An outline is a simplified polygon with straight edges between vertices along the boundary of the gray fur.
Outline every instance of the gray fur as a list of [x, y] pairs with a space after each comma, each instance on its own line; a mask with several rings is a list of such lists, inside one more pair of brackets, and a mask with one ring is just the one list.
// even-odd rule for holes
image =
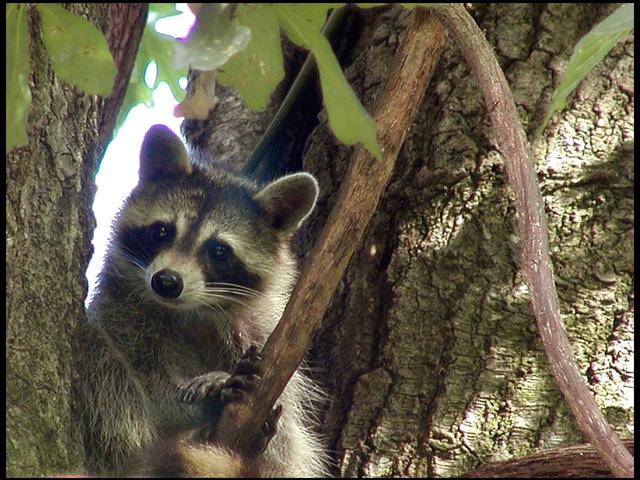
[[[251, 343], [262, 346], [280, 318], [295, 280], [295, 264], [288, 245], [291, 234], [314, 207], [317, 191], [315, 179], [307, 174], [295, 174], [275, 182], [263, 189], [243, 178], [184, 162], [184, 148], [178, 138], [157, 126], [148, 133], [142, 150], [140, 183], [129, 196], [114, 222], [111, 244], [100, 276], [96, 293], [88, 309], [89, 323], [86, 332], [88, 358], [83, 361], [80, 383], [82, 425], [88, 466], [92, 472], [119, 474], [132, 454], [160, 439], [201, 426], [205, 420], [201, 406], [182, 404], [177, 401], [176, 386], [196, 376], [215, 370], [232, 371], [238, 360]], [[312, 405], [317, 389], [303, 374], [297, 371], [280, 398], [283, 409], [277, 432], [264, 455], [271, 466], [262, 470], [289, 476], [326, 476], [325, 456], [317, 438], [310, 432]], [[231, 246], [249, 273], [260, 279], [258, 292], [237, 289], [232, 302], [204, 293], [204, 263], [199, 253], [203, 241], [212, 235], [219, 237]], [[125, 229], [145, 226], [156, 221], [173, 222], [176, 226], [176, 241], [147, 265], [135, 265], [121, 241]], [[150, 274], [168, 266], [181, 274], [188, 285], [177, 299], [161, 300], [149, 287]], [[277, 210], [287, 203], [287, 197], [304, 203], [301, 207], [289, 206], [286, 221], [273, 224], [271, 206]], [[278, 199], [269, 194], [269, 188], [278, 193]]]

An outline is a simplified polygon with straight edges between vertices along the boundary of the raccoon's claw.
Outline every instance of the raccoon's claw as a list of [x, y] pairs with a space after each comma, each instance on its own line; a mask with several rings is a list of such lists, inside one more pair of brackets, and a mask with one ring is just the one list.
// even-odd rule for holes
[[[228, 387], [236, 387], [234, 392], [239, 398], [239, 400], [243, 400], [246, 393], [254, 391], [263, 373], [261, 362], [262, 359], [256, 345], [252, 345], [247, 351], [239, 363], [234, 374], [227, 382]], [[282, 405], [278, 405], [269, 412], [269, 415], [256, 436], [248, 452], [249, 455], [259, 455], [264, 452], [269, 443], [276, 433], [279, 420], [282, 413]], [[220, 394], [225, 395], [226, 388], [223, 388]]]
[[220, 391], [220, 397], [224, 403], [243, 401], [247, 393], [250, 393], [254, 391], [261, 377], [262, 370], [260, 365], [261, 357], [257, 350], [256, 346], [252, 345], [243, 356], [231, 377], [225, 382]]
[[274, 436], [277, 431], [278, 423], [281, 416], [283, 410], [282, 405], [279, 404], [274, 408], [271, 411], [261, 430], [261, 433], [270, 440]]
[[237, 366], [234, 374], [247, 375], [253, 374], [256, 375], [261, 375], [263, 372], [260, 363], [262, 359], [261, 355], [258, 351], [257, 346], [252, 344], [242, 357]]
[[178, 401], [189, 404], [216, 397], [221, 391], [226, 382], [231, 378], [230, 374], [220, 371], [215, 371], [195, 377], [189, 381], [182, 384], [177, 387], [177, 391]]
[[222, 371], [214, 371], [193, 378], [177, 387], [177, 397], [179, 402], [190, 404], [206, 400], [216, 400], [221, 399], [223, 403], [243, 400], [246, 392], [252, 392], [260, 379], [261, 369], [260, 365], [261, 357], [255, 345], [251, 345], [240, 361], [233, 375]]
[[[231, 430], [235, 428], [234, 422], [228, 420], [234, 416], [233, 412], [238, 403], [245, 402], [247, 395], [251, 394], [257, 387], [262, 375], [261, 357], [256, 346], [252, 345], [243, 356], [233, 374], [224, 382], [219, 391], [219, 397], [222, 415], [218, 420], [215, 430], [207, 430], [205, 439], [209, 442], [220, 442], [229, 437]], [[279, 419], [282, 413], [282, 406], [279, 405], [272, 409], [260, 430], [255, 437], [247, 454], [254, 456], [261, 454], [266, 448], [276, 432]]]
[[220, 397], [224, 403], [243, 401], [247, 393], [250, 393], [254, 391], [261, 377], [259, 375], [252, 374], [248, 375], [235, 375], [229, 378], [229, 379], [222, 387], [220, 391]]
[[264, 452], [270, 441], [276, 433], [279, 420], [282, 413], [282, 405], [278, 405], [272, 409], [261, 429], [259, 433], [256, 437], [248, 453], [251, 455], [259, 455]]

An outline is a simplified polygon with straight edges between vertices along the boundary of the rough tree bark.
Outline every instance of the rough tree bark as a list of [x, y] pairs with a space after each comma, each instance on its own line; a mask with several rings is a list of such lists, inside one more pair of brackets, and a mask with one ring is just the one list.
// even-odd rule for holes
[[[73, 341], [79, 322], [85, 321], [84, 304], [87, 288], [85, 273], [91, 251], [91, 239], [95, 223], [91, 207], [95, 191], [94, 176], [98, 158], [113, 130], [113, 109], [117, 112], [125, 91], [119, 88], [109, 99], [87, 95], [57, 78], [52, 70], [42, 41], [41, 24], [35, 8], [28, 7], [31, 65], [30, 84], [32, 99], [28, 128], [30, 142], [28, 146], [13, 150], [7, 157], [6, 229], [7, 293], [6, 346], [7, 427], [6, 476], [44, 476], [82, 468], [82, 450], [70, 405], [74, 358], [77, 352]], [[70, 11], [82, 15], [104, 32], [121, 29], [111, 46], [119, 70], [116, 85], [126, 85], [138, 45], [146, 11], [142, 5], [75, 4], [67, 6]]]
[[[354, 257], [317, 340], [313, 359], [327, 370], [323, 376], [333, 397], [324, 428], [335, 450], [340, 472], [345, 475], [458, 475], [482, 463], [523, 456], [537, 449], [580, 443], [583, 439], [550, 375], [535, 327], [525, 285], [517, 266], [520, 258], [512, 196], [505, 182], [504, 165], [494, 145], [482, 98], [459, 52], [450, 44], [399, 158], [395, 175], [371, 223], [360, 252]], [[581, 87], [569, 109], [550, 128], [537, 149], [537, 167], [547, 207], [553, 258], [563, 315], [579, 364], [609, 421], [624, 438], [633, 428], [632, 305], [632, 196], [633, 42], [629, 39], [615, 49]], [[524, 123], [533, 131], [545, 110], [550, 93], [577, 40], [613, 9], [592, 5], [482, 5], [473, 12], [495, 50], [511, 84]], [[368, 37], [346, 71], [368, 105], [372, 105], [407, 15], [395, 9], [372, 21]], [[328, 211], [349, 158], [344, 148], [336, 146], [326, 128], [319, 128], [310, 139], [304, 166], [321, 178], [321, 210]], [[317, 215], [308, 238], [315, 238], [323, 220]]]
[[[538, 450], [582, 443], [583, 438], [549, 372], [519, 267], [520, 255], [513, 200], [480, 93], [458, 49], [450, 42], [397, 162], [396, 171], [356, 255], [340, 285], [310, 355], [314, 375], [324, 384], [331, 400], [326, 406], [323, 429], [338, 466], [334, 473], [353, 476], [410, 475], [448, 476], [461, 474], [485, 463], [522, 457]], [[633, 58], [633, 38], [618, 45], [580, 87], [566, 111], [553, 122], [536, 148], [537, 170], [547, 208], [552, 256], [563, 316], [580, 367], [611, 424], [623, 438], [633, 433]], [[544, 115], [551, 94], [578, 39], [616, 7], [598, 5], [491, 5], [475, 6], [472, 13], [492, 44], [512, 87], [522, 120], [531, 135]], [[343, 59], [349, 80], [370, 109], [387, 77], [398, 39], [407, 25], [408, 14], [396, 6], [390, 10], [360, 12], [344, 34], [355, 43]], [[317, 212], [298, 240], [300, 258], [310, 250], [332, 206], [350, 157], [350, 149], [337, 145], [321, 113], [321, 125], [309, 136], [303, 159], [304, 167], [319, 177], [322, 192]], [[239, 158], [250, 156], [252, 145], [246, 145]], [[290, 141], [300, 142], [293, 128]], [[212, 141], [214, 151], [223, 145]]]

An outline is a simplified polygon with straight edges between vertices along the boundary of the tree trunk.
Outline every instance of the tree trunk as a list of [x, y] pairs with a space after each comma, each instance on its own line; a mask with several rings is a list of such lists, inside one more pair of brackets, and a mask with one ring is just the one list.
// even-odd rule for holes
[[[332, 398], [324, 426], [342, 476], [456, 476], [487, 462], [521, 457], [539, 449], [579, 443], [584, 440], [550, 374], [531, 312], [528, 292], [519, 269], [520, 256], [512, 195], [506, 182], [503, 160], [495, 147], [486, 110], [474, 80], [456, 46], [450, 41], [399, 157], [395, 173], [370, 224], [360, 251], [354, 256], [317, 337], [312, 354], [313, 364], [324, 367], [323, 379]], [[633, 431], [633, 160], [633, 38], [619, 44], [582, 84], [566, 111], [551, 124], [542, 140], [535, 145], [537, 168], [549, 220], [551, 249], [563, 316], [580, 368], [611, 425], [624, 437]], [[475, 6], [473, 14], [494, 49], [512, 87], [524, 126], [532, 133], [542, 118], [555, 85], [578, 39], [615, 8], [579, 5], [492, 4]], [[408, 15], [396, 7], [384, 14], [364, 12], [365, 32], [347, 68], [347, 75], [368, 108], [377, 96]], [[332, 204], [349, 157], [349, 149], [337, 145], [324, 125], [311, 135], [304, 160], [305, 168], [319, 177], [322, 193], [320, 209], [307, 232], [308, 240], [316, 237]]]
[[[450, 40], [402, 150], [393, 177], [330, 306], [309, 357], [314, 376], [323, 383], [330, 398], [324, 410], [324, 431], [337, 465], [336, 474], [348, 476], [457, 476], [486, 463], [518, 458], [540, 450], [579, 444], [584, 440], [549, 371], [520, 269], [520, 251], [513, 199], [480, 92], [458, 49]], [[633, 38], [628, 38], [614, 49], [580, 86], [565, 112], [557, 116], [535, 147], [537, 171], [547, 207], [552, 255], [563, 316], [581, 370], [613, 428], [624, 438], [633, 433]], [[616, 6], [553, 4], [493, 4], [475, 6], [472, 12], [496, 52], [512, 88], [524, 126], [531, 135], [543, 117], [552, 92], [578, 40]], [[380, 93], [409, 14], [395, 7], [354, 12], [341, 36], [348, 48], [341, 54], [347, 77], [369, 110]], [[320, 179], [321, 195], [316, 213], [296, 241], [301, 259], [309, 252], [328, 215], [348, 165], [351, 149], [338, 145], [326, 125], [326, 114], [320, 113], [320, 126], [309, 135], [304, 129], [288, 128], [290, 144], [307, 141], [302, 160], [294, 155], [288, 159], [293, 168], [300, 162]], [[224, 141], [216, 138], [210, 144], [214, 151], [224, 151]], [[252, 142], [243, 145], [242, 158], [251, 154]], [[225, 115], [216, 119], [224, 127]]]
[[[40, 476], [80, 469], [82, 464], [82, 448], [71, 410], [70, 395], [77, 346], [74, 341], [78, 326], [85, 321], [84, 304], [87, 288], [85, 274], [91, 251], [91, 239], [95, 223], [91, 207], [95, 191], [94, 176], [98, 158], [111, 134], [114, 119], [112, 111], [119, 109], [125, 91], [118, 87], [108, 99], [89, 95], [57, 78], [52, 70], [42, 39], [41, 22], [35, 8], [29, 7], [28, 15], [32, 74], [30, 78], [32, 101], [28, 127], [30, 143], [7, 154], [7, 231], [7, 322], [6, 383], [7, 391], [6, 476]], [[127, 84], [147, 11], [139, 4], [131, 4], [125, 7], [106, 4], [74, 4], [66, 7], [74, 13], [81, 14], [105, 33], [122, 32], [115, 43], [109, 38], [118, 69], [115, 85]]]

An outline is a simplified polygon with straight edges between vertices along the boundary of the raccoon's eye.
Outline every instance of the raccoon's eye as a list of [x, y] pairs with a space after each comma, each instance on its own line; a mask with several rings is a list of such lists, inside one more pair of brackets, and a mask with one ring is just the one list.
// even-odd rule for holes
[[157, 222], [148, 227], [148, 232], [150, 237], [157, 243], [161, 243], [169, 241], [173, 238], [174, 233], [174, 226], [160, 222]]
[[207, 244], [207, 252], [209, 256], [213, 261], [220, 262], [228, 260], [231, 256], [232, 252], [231, 247], [218, 241], [210, 240]]

